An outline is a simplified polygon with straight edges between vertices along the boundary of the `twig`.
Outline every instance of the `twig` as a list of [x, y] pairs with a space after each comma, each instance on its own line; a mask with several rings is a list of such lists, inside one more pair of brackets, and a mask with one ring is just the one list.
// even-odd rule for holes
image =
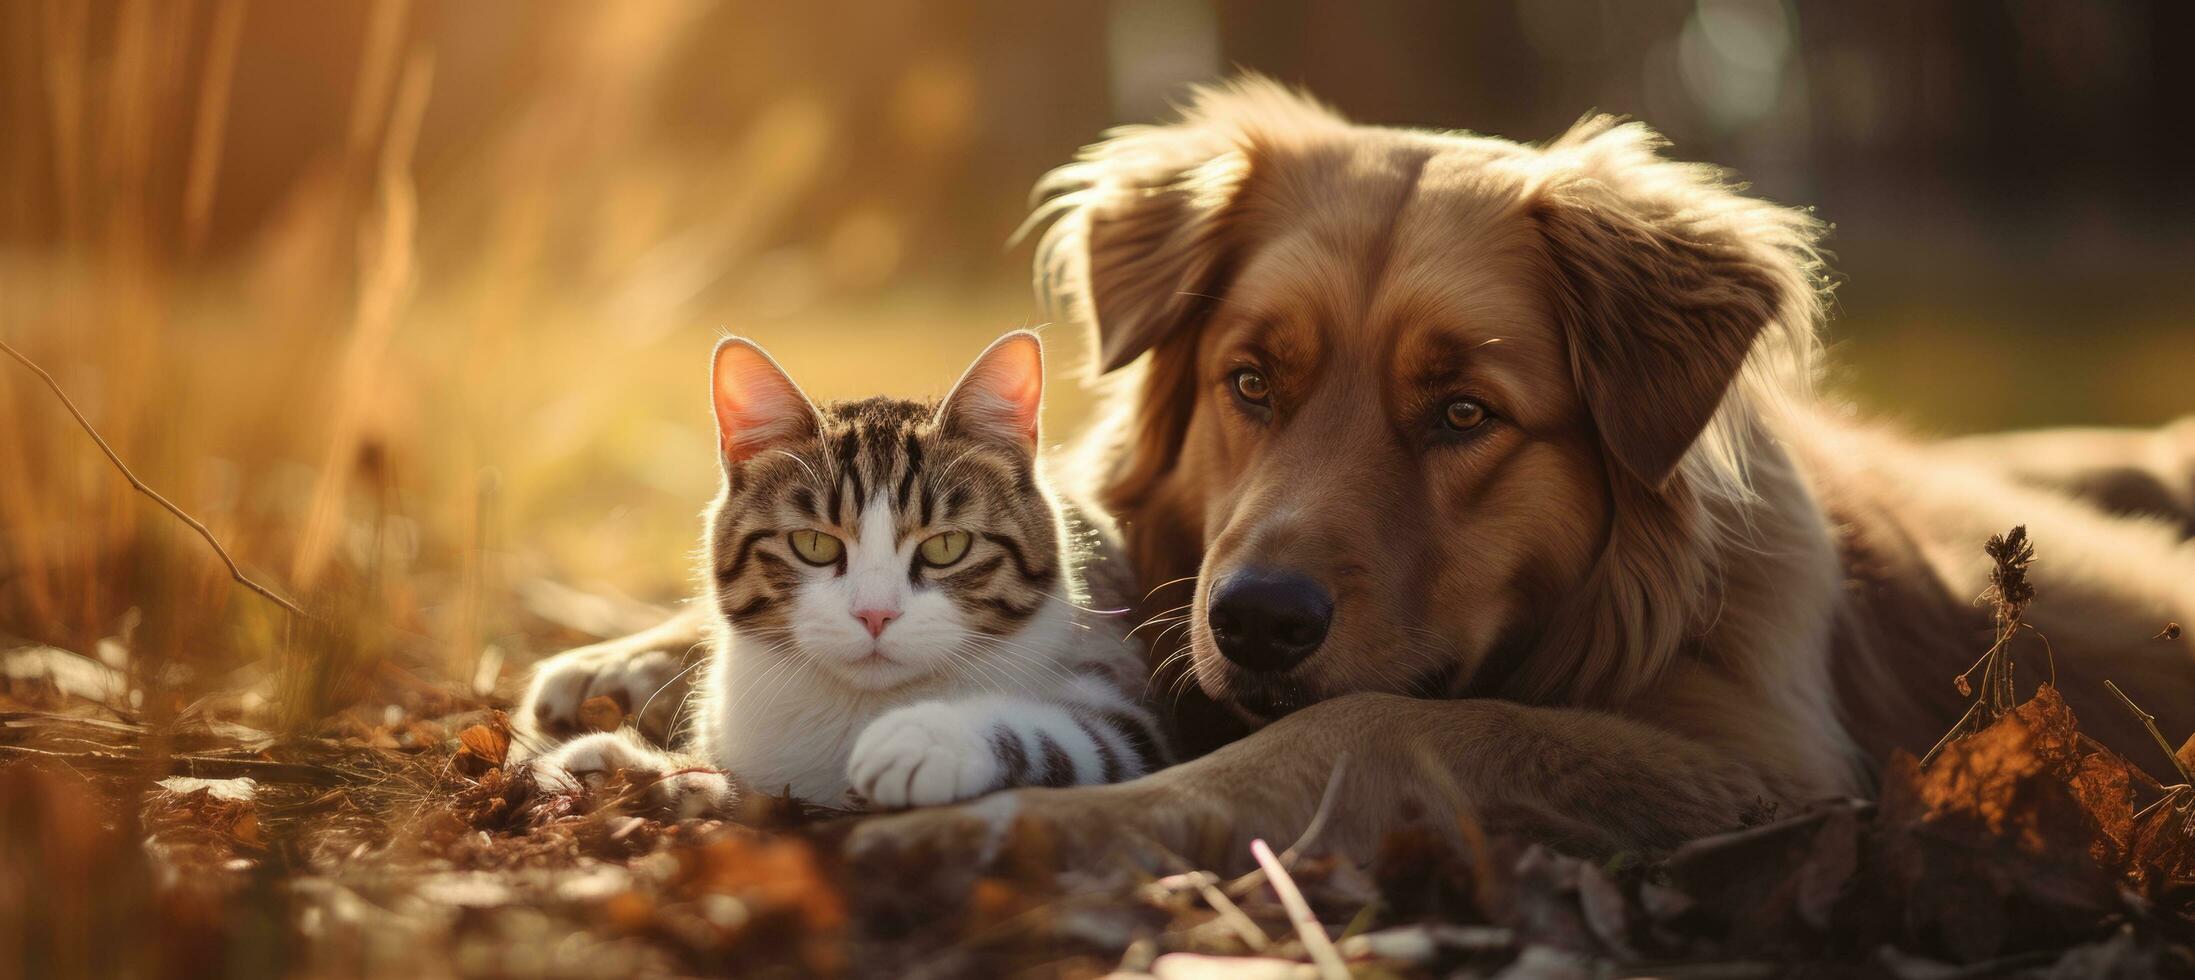
[[2106, 686], [2139, 718], [2165, 755], [2182, 777], [2185, 784], [2195, 784], [2195, 776], [2179, 758], [2177, 753], [2157, 727], [2155, 717], [2142, 709], [2114, 683], [2107, 679]]
[[219, 541], [206, 526], [139, 479], [95, 428], [48, 372], [4, 341], [0, 341], [0, 349], [37, 375], [60, 401], [99, 448], [135, 489], [149, 498], [194, 530], [212, 548], [227, 567], [235, 581], [299, 617], [312, 618], [297, 605], [247, 576]]
[[1218, 878], [1209, 871], [1195, 870], [1161, 879], [1153, 884], [1164, 890], [1170, 890], [1183, 885], [1196, 889], [1218, 915], [1219, 919], [1231, 929], [1252, 952], [1263, 952], [1270, 944], [1270, 939], [1238, 905], [1216, 886]]
[[[1337, 756], [1319, 802], [1312, 817], [1296, 841], [1278, 856], [1284, 867], [1294, 864], [1323, 831], [1332, 813], [1349, 760], [1349, 754], [1345, 752]], [[1248, 872], [1228, 883], [1227, 891], [1238, 897], [1248, 894], [1264, 884], [1264, 872], [1262, 868]]]
[[1292, 864], [1323, 832], [1338, 798], [1338, 792], [1350, 761], [1348, 753], [1344, 752], [1337, 756], [1328, 780], [1313, 816], [1300, 836], [1281, 854], [1284, 864]]
[[1254, 839], [1250, 846], [1251, 852], [1263, 870], [1287, 912], [1311, 959], [1318, 968], [1323, 980], [1348, 980], [1350, 975], [1346, 965], [1300, 891], [1263, 839]]

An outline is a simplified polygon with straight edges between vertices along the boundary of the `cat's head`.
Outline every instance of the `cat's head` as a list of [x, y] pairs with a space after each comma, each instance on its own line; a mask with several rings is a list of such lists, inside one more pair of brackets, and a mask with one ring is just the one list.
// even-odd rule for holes
[[725, 479], [708, 518], [713, 601], [739, 634], [740, 649], [802, 659], [855, 688], [886, 689], [946, 670], [982, 676], [1022, 629], [1062, 587], [1059, 513], [1038, 478], [1036, 463], [1043, 371], [1041, 344], [1033, 333], [1018, 331], [999, 339], [978, 358], [940, 404], [881, 398], [816, 405], [761, 347], [743, 338], [726, 339], [716, 349], [711, 385]]

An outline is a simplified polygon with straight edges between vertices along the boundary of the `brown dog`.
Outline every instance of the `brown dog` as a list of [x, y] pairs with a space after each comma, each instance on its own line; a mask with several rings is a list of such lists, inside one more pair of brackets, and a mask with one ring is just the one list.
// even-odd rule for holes
[[[1817, 224], [1804, 213], [1745, 198], [1715, 170], [1660, 156], [1649, 129], [1593, 118], [1544, 147], [1469, 135], [1355, 126], [1303, 98], [1256, 79], [1201, 94], [1180, 123], [1131, 128], [1092, 148], [1046, 181], [1040, 288], [1095, 326], [1103, 369], [1125, 374], [1111, 413], [1086, 445], [1084, 487], [1115, 520], [1127, 561], [1147, 585], [1191, 581], [1185, 646], [1163, 661], [1154, 690], [1175, 696], [1187, 740], [1255, 732], [1160, 774], [1117, 786], [1013, 792], [961, 812], [918, 812], [864, 830], [865, 841], [944, 830], [970, 815], [1048, 824], [1055, 838], [1087, 846], [1117, 839], [1123, 828], [1223, 861], [1253, 835], [1292, 840], [1312, 815], [1332, 772], [1344, 773], [1326, 844], [1357, 853], [1409, 815], [1460, 812], [1498, 828], [1594, 850], [1668, 845], [1736, 825], [1747, 811], [1868, 790], [1871, 770], [1895, 747], [1922, 751], [1962, 708], [1951, 681], [1988, 645], [1989, 614], [1976, 604], [1990, 535], [2025, 523], [2040, 544], [2039, 594], [2027, 620], [2051, 640], [2058, 678], [2087, 729], [2141, 759], [2147, 740], [2101, 692], [2105, 676], [2140, 692], [2169, 733], [2195, 728], [2191, 640], [2156, 637], [2167, 620], [2195, 618], [2195, 429], [2109, 437], [2023, 437], [1936, 450], [1845, 421], [1812, 396], [1821, 317]], [[2075, 439], [2086, 455], [2061, 465], [2025, 457], [2026, 439]], [[2091, 501], [2140, 500], [2164, 519], [2111, 516]]]

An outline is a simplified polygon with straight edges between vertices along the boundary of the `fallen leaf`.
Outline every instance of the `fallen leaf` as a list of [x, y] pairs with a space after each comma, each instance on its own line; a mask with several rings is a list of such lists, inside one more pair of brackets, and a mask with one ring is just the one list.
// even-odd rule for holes
[[2100, 865], [2121, 867], [2131, 846], [2134, 828], [2134, 784], [2131, 765], [2115, 754], [2098, 747], [2082, 754], [2068, 783], [2075, 799], [2089, 816], [2102, 836], [2091, 850]]
[[2136, 879], [2154, 894], [2175, 886], [2195, 883], [2195, 788], [2180, 786], [2145, 811], [2133, 829], [2130, 847], [2130, 861]]
[[2112, 829], [2123, 828], [2131, 778], [2120, 761], [2081, 736], [2072, 712], [2051, 686], [2042, 685], [2035, 697], [1972, 735], [1948, 743], [1925, 771], [1907, 754], [1897, 753], [1885, 775], [1881, 806], [1867, 860], [1868, 897], [1852, 907], [1871, 921], [1867, 927], [1907, 950], [1972, 963], [2079, 938], [2119, 903], [2119, 881], [2124, 865]]
[[460, 750], [453, 760], [461, 770], [476, 776], [487, 771], [499, 769], [507, 762], [510, 738], [507, 720], [501, 712], [496, 712], [487, 723], [472, 725], [459, 734]]
[[606, 695], [598, 695], [584, 700], [578, 708], [578, 716], [581, 727], [586, 730], [598, 732], [613, 732], [623, 724], [626, 713], [616, 700]]
[[2073, 798], [2068, 784], [2080, 766], [2081, 739], [2074, 716], [2052, 686], [2044, 684], [2034, 698], [1974, 734], [1949, 743], [1925, 772], [1915, 771], [1889, 781], [1884, 794], [1885, 814], [1904, 819], [1895, 790], [1912, 789], [1922, 819], [1934, 824], [1970, 824], [1986, 836], [2008, 840], [2031, 853], [2044, 853], [2077, 839], [2085, 849], [2090, 837], [2078, 825], [2084, 812]]

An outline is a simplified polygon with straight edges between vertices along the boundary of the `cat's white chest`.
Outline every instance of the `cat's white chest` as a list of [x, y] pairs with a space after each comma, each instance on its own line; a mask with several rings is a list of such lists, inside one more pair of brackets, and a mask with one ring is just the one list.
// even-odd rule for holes
[[920, 692], [894, 692], [888, 696], [864, 695], [827, 682], [771, 677], [771, 665], [750, 663], [735, 657], [720, 657], [698, 692], [695, 750], [754, 790], [834, 806], [848, 800], [848, 764], [855, 742], [872, 721]]
[[724, 726], [727, 735], [711, 753], [712, 761], [757, 791], [832, 805], [846, 799], [851, 785], [847, 777], [848, 762], [855, 740], [873, 717], [852, 717], [842, 714], [824, 729], [792, 719], [758, 725]]
[[[831, 806], [847, 803], [854, 778], [852, 759], [863, 735], [880, 719], [900, 709], [929, 711], [930, 715], [907, 722], [863, 748], [867, 767], [878, 772], [906, 770], [905, 789], [916, 787], [914, 771], [930, 765], [929, 783], [950, 772], [973, 781], [996, 765], [992, 730], [1002, 723], [1012, 728], [1031, 710], [1012, 707], [1040, 689], [1064, 696], [1081, 681], [1056, 664], [1080, 644], [1108, 642], [1124, 657], [1126, 646], [1092, 631], [1073, 629], [1072, 608], [1055, 602], [977, 672], [940, 671], [885, 690], [862, 690], [836, 681], [792, 650], [745, 652], [735, 646], [719, 647], [695, 693], [694, 750], [752, 790]], [[1062, 737], [1089, 739], [1067, 715], [1054, 708], [1035, 710], [1074, 732]], [[1002, 659], [1013, 652], [1037, 655], [1037, 662], [1019, 663]]]

